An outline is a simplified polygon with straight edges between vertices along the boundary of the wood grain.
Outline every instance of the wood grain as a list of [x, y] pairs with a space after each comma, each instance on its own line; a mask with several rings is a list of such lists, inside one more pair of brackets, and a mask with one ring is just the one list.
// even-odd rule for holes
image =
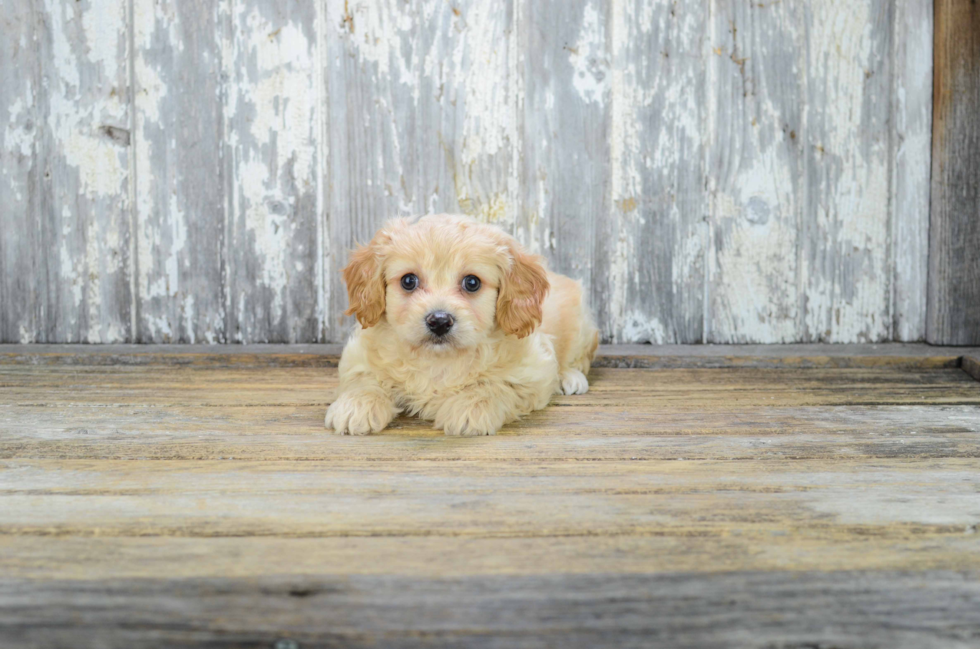
[[163, 3], [147, 0], [133, 0], [133, 66], [135, 126], [132, 141], [135, 164], [135, 242], [136, 342], [149, 343], [227, 342], [224, 277], [226, 263], [227, 175], [223, 145], [222, 24], [216, 7], [183, 0]]
[[[900, 345], [851, 368], [834, 367], [832, 352], [823, 366], [698, 368], [710, 347], [687, 354], [695, 366], [670, 369], [594, 369], [587, 395], [555, 396], [551, 405], [487, 438], [450, 438], [417, 419], [399, 418], [383, 434], [356, 438], [325, 434], [321, 417], [337, 386], [336, 369], [300, 359], [332, 359], [330, 345], [304, 356], [283, 350], [212, 353], [204, 346], [164, 349], [149, 349], [131, 365], [96, 364], [75, 350], [76, 362], [15, 361], [0, 364], [0, 640], [4, 646], [269, 646], [286, 636], [306, 646], [673, 646], [795, 646], [968, 647], [980, 634], [977, 600], [980, 463], [980, 384], [969, 375], [971, 360], [929, 355], [929, 347]], [[755, 350], [751, 357], [773, 363], [777, 350]], [[90, 357], [127, 358], [118, 348]]]
[[609, 174], [609, 128], [611, 93], [610, 78], [611, 70], [606, 3], [589, 0], [525, 0], [518, 3], [517, 17], [525, 42], [520, 45], [523, 53], [522, 170], [523, 218], [517, 225], [532, 250], [547, 257], [553, 270], [583, 281], [585, 286], [595, 288], [593, 272], [602, 272], [595, 266], [595, 230], [608, 208]]
[[418, 211], [432, 213], [464, 213], [495, 223], [513, 232], [521, 210], [518, 169], [522, 137], [519, 128], [522, 78], [518, 57], [524, 52], [517, 33], [515, 3], [508, 0], [487, 0], [453, 3], [442, 0], [419, 0], [416, 7], [420, 15], [415, 66], [420, 68], [418, 75], [419, 130], [424, 136], [417, 138]]
[[980, 382], [980, 356], [964, 356], [961, 362], [963, 370]]
[[[17, 647], [138, 647], [268, 647], [285, 638], [304, 647], [348, 646], [353, 647], [679, 647], [699, 649], [721, 647], [872, 647], [964, 649], [973, 645], [980, 630], [980, 595], [975, 572], [944, 571], [914, 574], [892, 572], [782, 573], [746, 572], [709, 577], [688, 574], [485, 577], [422, 580], [408, 577], [306, 577], [250, 579], [183, 579], [162, 584], [134, 579], [106, 581], [57, 581], [44, 584], [7, 579], [0, 582], [0, 630]], [[29, 609], [16, 603], [30, 597], [35, 606]]]
[[926, 331], [930, 197], [929, 192], [932, 139], [932, 59], [934, 23], [933, 1], [895, 3], [892, 36], [892, 119], [890, 137], [891, 174], [890, 197], [892, 208], [890, 236], [892, 264], [894, 269], [891, 304], [892, 320], [892, 339], [904, 341], [924, 340]]
[[[317, 538], [322, 537], [470, 537], [477, 538], [669, 536], [721, 537], [735, 530], [757, 537], [782, 531], [798, 537], [851, 540], [860, 533], [893, 540], [921, 536], [963, 538], [980, 515], [975, 496], [980, 483], [977, 459], [922, 460], [912, 467], [906, 458], [814, 461], [777, 466], [770, 458], [753, 461], [650, 461], [554, 462], [388, 460], [383, 463], [354, 461], [175, 461], [5, 460], [0, 490], [4, 510], [0, 536], [135, 537], [144, 536]], [[974, 548], [969, 560], [980, 561], [980, 549]]]
[[[828, 345], [824, 344], [768, 345], [600, 345], [593, 367], [626, 368], [723, 368], [740, 367], [763, 368], [854, 368], [887, 367], [911, 369], [934, 369], [960, 367], [961, 357], [980, 354], [980, 348], [960, 347], [940, 347], [921, 344], [888, 343], [871, 345]], [[343, 347], [336, 344], [291, 345], [273, 344], [220, 346], [203, 344], [157, 345], [102, 345], [92, 348], [69, 345], [0, 345], [0, 363], [11, 365], [91, 365], [96, 366], [125, 365], [197, 365], [215, 368], [253, 366], [284, 367], [336, 367]]]
[[5, 578], [32, 580], [39, 590], [47, 582], [60, 580], [87, 581], [137, 579], [163, 587], [169, 580], [200, 578], [256, 580], [272, 577], [302, 578], [319, 575], [340, 576], [406, 576], [417, 580], [494, 575], [512, 579], [525, 575], [667, 575], [680, 572], [695, 573], [707, 581], [712, 574], [764, 571], [777, 578], [780, 573], [799, 578], [800, 572], [869, 571], [905, 570], [910, 575], [929, 570], [977, 570], [976, 538], [962, 529], [909, 527], [880, 534], [869, 528], [846, 530], [838, 527], [830, 537], [826, 528], [798, 529], [792, 533], [768, 528], [735, 527], [729, 534], [674, 534], [594, 536], [497, 537], [453, 536], [331, 536], [282, 538], [271, 535], [254, 537], [0, 535], [0, 564]]
[[976, 117], [976, 107], [980, 102], [980, 6], [968, 0], [937, 0], [935, 4], [935, 65], [929, 270], [927, 340], [939, 344], [977, 344], [980, 340], [980, 153], [980, 121]]
[[703, 121], [714, 96], [707, 87], [703, 58], [706, 21], [704, 3], [695, 1], [666, 3], [638, 0], [611, 4], [611, 79], [609, 151], [611, 170], [608, 215], [596, 222], [593, 295], [603, 339], [613, 342], [704, 342], [704, 302], [706, 238], [703, 158], [706, 147]]
[[806, 340], [829, 342], [848, 341], [873, 342], [889, 338], [891, 329], [888, 232], [889, 143], [891, 54], [891, 24], [894, 4], [885, 0], [862, 0], [858, 2], [825, 2], [807, 4], [806, 19], [810, 45], [807, 55], [806, 83], [807, 120], [803, 133], [805, 180], [805, 216], [802, 226], [803, 285], [807, 301], [803, 315]]
[[801, 285], [802, 269], [800, 229], [813, 217], [804, 206], [806, 139], [804, 113], [807, 109], [806, 79], [794, 71], [806, 68], [806, 50], [798, 46], [799, 27], [805, 23], [803, 3], [740, 3], [716, 2], [712, 4], [710, 79], [719, 96], [718, 106], [708, 113], [711, 147], [708, 153], [708, 179], [711, 201], [709, 260], [711, 271], [706, 290], [709, 328], [706, 337], [710, 342], [741, 343], [763, 340], [786, 342], [805, 339], [803, 320], [807, 292]]
[[[441, 211], [464, 212], [502, 225], [559, 270], [585, 282], [605, 341], [674, 343], [920, 340], [924, 332], [931, 58], [932, 2], [666, 3], [649, 0], [448, 3], [440, 0], [292, 3], [222, 1], [208, 8], [183, 1], [30, 5], [4, 0], [4, 95], [0, 125], [3, 188], [14, 197], [0, 208], [5, 237], [0, 246], [0, 341], [17, 342], [341, 342], [347, 334], [346, 292], [339, 274], [350, 250], [390, 217]], [[937, 225], [934, 248], [971, 240]], [[956, 284], [958, 275], [936, 259], [932, 276]], [[961, 343], [978, 328], [966, 321], [954, 325]], [[964, 299], [937, 297], [944, 304], [977, 302], [965, 287]], [[937, 127], [956, 128], [954, 117], [937, 113]], [[935, 201], [950, 183], [937, 171]]]
[[127, 4], [107, 0], [94, 0], [86, 3], [36, 2], [33, 12], [39, 71], [37, 150], [37, 164], [43, 168], [42, 181], [36, 189], [40, 213], [39, 232], [33, 262], [38, 271], [30, 285], [25, 284], [23, 290], [37, 292], [40, 305], [34, 331], [18, 337], [37, 341], [98, 343], [132, 340], [131, 248], [131, 115]]
[[347, 293], [339, 272], [347, 263], [348, 252], [358, 244], [367, 243], [379, 227], [390, 218], [417, 214], [420, 210], [418, 152], [419, 125], [417, 99], [419, 70], [418, 37], [420, 16], [413, 11], [414, 5], [400, 0], [384, 0], [380, 2], [327, 2], [323, 29], [327, 60], [326, 79], [327, 89], [329, 170], [327, 176], [327, 204], [328, 224], [325, 240], [329, 248], [325, 256], [326, 340], [340, 343], [346, 336], [352, 319], [342, 316], [347, 304]]
[[39, 118], [36, 103], [40, 83], [39, 72], [39, 54], [35, 45], [34, 3], [29, 0], [3, 0], [0, 8], [3, 18], [3, 38], [0, 44], [0, 191], [4, 204], [0, 212], [0, 230], [4, 233], [0, 240], [0, 304], [4, 305], [0, 313], [0, 341], [33, 342], [37, 339], [41, 307], [38, 298], [42, 273], [34, 265], [42, 238], [38, 189], [43, 171], [38, 159], [37, 136]]
[[229, 185], [225, 316], [229, 342], [285, 342], [318, 341], [321, 331], [319, 304], [322, 236], [319, 197], [323, 174], [320, 161], [322, 106], [322, 76], [318, 35], [318, 2], [251, 0], [228, 4], [224, 9], [225, 30], [222, 75], [225, 80], [224, 140]]

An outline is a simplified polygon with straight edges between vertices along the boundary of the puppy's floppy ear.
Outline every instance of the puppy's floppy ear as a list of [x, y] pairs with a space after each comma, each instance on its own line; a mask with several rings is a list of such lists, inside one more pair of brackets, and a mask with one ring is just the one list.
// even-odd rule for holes
[[496, 317], [498, 325], [507, 333], [522, 338], [530, 334], [543, 318], [542, 304], [549, 289], [547, 275], [542, 258], [525, 253], [515, 241], [509, 248], [512, 263], [506, 273], [499, 290], [496, 307]]
[[344, 315], [355, 315], [362, 327], [367, 328], [375, 326], [385, 311], [386, 305], [385, 297], [386, 287], [383, 274], [382, 261], [384, 245], [391, 242], [391, 229], [405, 225], [398, 222], [388, 222], [367, 245], [361, 246], [352, 253], [349, 263], [342, 271], [347, 288], [349, 301], [349, 307]]

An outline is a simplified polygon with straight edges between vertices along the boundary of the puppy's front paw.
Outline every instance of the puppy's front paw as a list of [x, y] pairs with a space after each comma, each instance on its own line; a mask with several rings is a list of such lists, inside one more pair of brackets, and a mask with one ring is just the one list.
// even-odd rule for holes
[[472, 436], [493, 435], [504, 425], [506, 418], [506, 413], [499, 405], [495, 405], [491, 398], [468, 398], [464, 396], [459, 396], [446, 402], [438, 411], [434, 422], [436, 427], [442, 429], [446, 435], [457, 436]]
[[351, 391], [339, 395], [337, 399], [327, 410], [324, 422], [326, 428], [331, 429], [337, 434], [363, 435], [379, 432], [385, 428], [398, 412], [391, 399], [383, 393], [371, 391]]
[[562, 393], [567, 395], [584, 394], [588, 392], [589, 386], [586, 376], [580, 371], [576, 369], [567, 369], [561, 376], [561, 385]]

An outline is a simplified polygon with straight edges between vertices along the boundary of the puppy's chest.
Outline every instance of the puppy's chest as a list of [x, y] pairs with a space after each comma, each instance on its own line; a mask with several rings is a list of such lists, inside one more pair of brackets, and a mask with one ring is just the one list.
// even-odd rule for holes
[[387, 372], [385, 383], [400, 402], [423, 404], [433, 400], [459, 393], [480, 381], [480, 372], [474, 372], [458, 367], [442, 367], [435, 365], [423, 368], [406, 368], [401, 371]]

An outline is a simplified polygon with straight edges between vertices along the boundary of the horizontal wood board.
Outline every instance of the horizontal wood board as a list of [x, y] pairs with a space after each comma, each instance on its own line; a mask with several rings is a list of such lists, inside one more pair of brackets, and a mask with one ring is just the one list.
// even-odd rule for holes
[[738, 357], [746, 365], [711, 368], [711, 354], [674, 348], [668, 357], [688, 367], [595, 368], [588, 395], [554, 397], [551, 405], [487, 438], [448, 438], [416, 419], [399, 418], [384, 433], [359, 439], [325, 434], [321, 418], [337, 387], [336, 368], [301, 359], [330, 358], [333, 348], [242, 350], [237, 353], [179, 353], [150, 347], [138, 363], [124, 350], [82, 352], [50, 348], [33, 357], [0, 352], [0, 640], [11, 647], [265, 647], [288, 638], [303, 647], [577, 646], [750, 647], [972, 647], [980, 636], [980, 477], [980, 383], [969, 374], [973, 360], [913, 346], [847, 363], [802, 364], [785, 358], [846, 358], [829, 349], [820, 357], [811, 351], [759, 349]]

